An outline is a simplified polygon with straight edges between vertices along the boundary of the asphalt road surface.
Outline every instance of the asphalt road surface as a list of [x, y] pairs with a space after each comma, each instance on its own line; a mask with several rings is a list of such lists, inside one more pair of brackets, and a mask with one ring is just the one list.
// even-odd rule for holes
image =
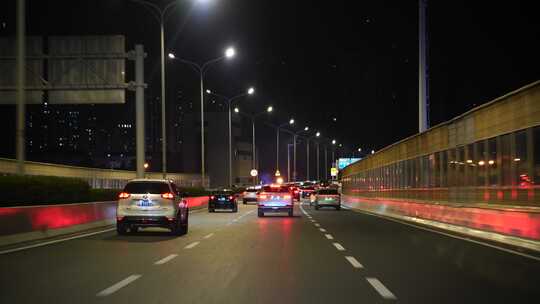
[[204, 210], [190, 214], [189, 234], [179, 237], [171, 236], [163, 230], [151, 229], [132, 235], [118, 236], [114, 230], [54, 244], [0, 255], [0, 303], [286, 303], [540, 303], [540, 262], [521, 256], [369, 215], [346, 210], [323, 209], [316, 211], [307, 205], [297, 205], [294, 217], [277, 216], [257, 217], [255, 205], [240, 205], [238, 213], [208, 213]]

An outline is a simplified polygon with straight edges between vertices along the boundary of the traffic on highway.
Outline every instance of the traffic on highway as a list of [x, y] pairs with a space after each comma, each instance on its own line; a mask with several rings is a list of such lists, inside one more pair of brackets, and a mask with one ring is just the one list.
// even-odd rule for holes
[[148, 0], [8, 0], [0, 2], [0, 287], [0, 304], [94, 304], [117, 303], [140, 304], [191, 303], [197, 304], [500, 303], [540, 303], [540, 50], [538, 4], [533, 1], [464, 1]]
[[127, 184], [120, 194], [116, 221], [117, 229], [87, 231], [53, 243], [0, 255], [1, 303], [32, 303], [39, 299], [48, 303], [166, 303], [172, 299], [186, 303], [334, 303], [384, 303], [390, 301], [406, 303], [459, 303], [476, 301], [484, 303], [534, 303], [539, 293], [536, 282], [528, 279], [540, 270], [539, 261], [437, 231], [353, 211], [340, 203], [339, 185], [322, 186], [317, 182], [309, 182], [310, 197], [295, 200], [291, 194], [304, 183], [270, 184], [257, 187], [257, 203], [239, 203], [250, 196], [249, 191], [235, 192], [225, 189], [210, 192], [207, 209], [189, 209], [171, 182], [166, 180], [133, 180]]

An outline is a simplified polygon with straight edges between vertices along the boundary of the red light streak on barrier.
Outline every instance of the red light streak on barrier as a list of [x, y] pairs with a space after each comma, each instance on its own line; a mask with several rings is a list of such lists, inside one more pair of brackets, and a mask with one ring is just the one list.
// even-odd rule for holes
[[472, 207], [455, 207], [443, 205], [375, 199], [358, 198], [348, 196], [343, 202], [350, 207], [362, 209], [381, 214], [390, 213], [415, 217], [487, 231], [538, 240], [540, 240], [540, 214], [538, 213], [509, 210], [476, 208]]
[[199, 197], [188, 197], [184, 199], [188, 202], [188, 206], [191, 208], [192, 207], [197, 207], [205, 205], [209, 204], [208, 203], [208, 196], [203, 196]]
[[[44, 231], [50, 229], [62, 228], [104, 220], [110, 220], [115, 219], [117, 202], [90, 203], [55, 205], [49, 205], [26, 207], [0, 207], [0, 235], [4, 235], [34, 231], [39, 230]], [[189, 207], [196, 207], [203, 206], [208, 204], [208, 196], [202, 197], [191, 197], [185, 198]]]

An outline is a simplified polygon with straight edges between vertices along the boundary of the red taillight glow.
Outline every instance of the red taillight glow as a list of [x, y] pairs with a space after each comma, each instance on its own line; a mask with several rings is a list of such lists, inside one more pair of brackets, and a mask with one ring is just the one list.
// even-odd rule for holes
[[291, 195], [286, 195], [285, 194], [284, 199], [291, 199]]
[[267, 195], [263, 194], [259, 195], [259, 198], [262, 199], [266, 199], [267, 197]]
[[174, 197], [174, 195], [172, 193], [168, 192], [169, 193], [165, 193], [161, 194], [162, 198], [167, 199], [173, 199]]
[[130, 194], [126, 192], [121, 192], [118, 197], [121, 199], [129, 198], [130, 196]]
[[295, 195], [296, 194], [300, 192], [298, 190], [294, 190]]
[[234, 196], [229, 196], [229, 200], [233, 200], [234, 198]]
[[211, 200], [215, 199], [215, 197], [216, 196], [212, 195], [210, 197]]

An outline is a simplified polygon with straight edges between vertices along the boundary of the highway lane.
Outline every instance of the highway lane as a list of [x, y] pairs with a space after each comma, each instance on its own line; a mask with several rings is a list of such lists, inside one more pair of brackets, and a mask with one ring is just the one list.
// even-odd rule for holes
[[537, 303], [539, 294], [535, 289], [540, 267], [537, 261], [371, 216], [350, 211], [314, 210], [305, 205], [295, 211], [295, 218], [273, 217], [257, 218], [255, 205], [240, 205], [239, 213], [216, 213], [198, 212], [190, 214], [190, 232], [179, 238], [155, 231], [123, 236], [110, 232], [0, 256], [0, 303], [142, 303], [381, 303], [391, 301], [403, 303], [455, 303], [490, 302]]

